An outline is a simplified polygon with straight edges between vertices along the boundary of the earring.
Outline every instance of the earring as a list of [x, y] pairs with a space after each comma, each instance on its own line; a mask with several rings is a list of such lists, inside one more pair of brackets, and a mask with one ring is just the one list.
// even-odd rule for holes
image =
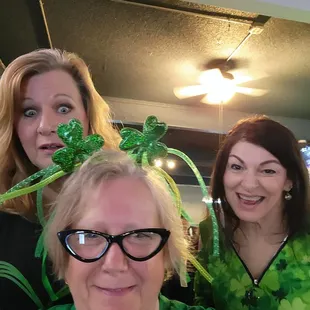
[[284, 197], [286, 201], [287, 200], [288, 201], [292, 199], [292, 195], [288, 192], [286, 192]]

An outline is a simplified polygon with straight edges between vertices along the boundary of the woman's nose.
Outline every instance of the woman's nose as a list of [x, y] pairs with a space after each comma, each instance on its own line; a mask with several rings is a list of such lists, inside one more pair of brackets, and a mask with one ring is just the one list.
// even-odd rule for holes
[[244, 177], [242, 181], [242, 186], [247, 190], [251, 190], [257, 188], [259, 186], [259, 182], [257, 176], [254, 172], [248, 171], [244, 176]]
[[101, 260], [102, 262], [102, 270], [105, 272], [113, 273], [122, 272], [126, 271], [128, 268], [128, 259], [126, 255], [123, 252], [118, 244], [114, 243], [113, 243]]
[[42, 113], [40, 119], [39, 126], [38, 124], [37, 132], [42, 135], [46, 135], [47, 136], [53, 133], [56, 133], [56, 131], [58, 124], [56, 119], [54, 119], [52, 115], [47, 115], [47, 113]]

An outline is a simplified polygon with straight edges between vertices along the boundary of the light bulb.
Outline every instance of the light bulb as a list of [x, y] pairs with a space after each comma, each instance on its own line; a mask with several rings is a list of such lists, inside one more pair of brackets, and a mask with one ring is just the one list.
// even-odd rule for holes
[[174, 169], [175, 167], [175, 162], [171, 160], [168, 160], [167, 163], [167, 167], [170, 169]]
[[158, 167], [162, 167], [163, 164], [162, 160], [158, 159], [157, 158], [154, 162], [155, 166]]
[[209, 92], [207, 96], [207, 99], [210, 104], [218, 104], [225, 103], [231, 99], [234, 96], [236, 88], [235, 87], [234, 81], [230, 79], [223, 78], [219, 83], [213, 85]]

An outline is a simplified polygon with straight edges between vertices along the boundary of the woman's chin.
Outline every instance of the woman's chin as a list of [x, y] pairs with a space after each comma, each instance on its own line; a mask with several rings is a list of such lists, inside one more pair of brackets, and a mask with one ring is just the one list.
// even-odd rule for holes
[[141, 310], [141, 304], [140, 295], [136, 291], [135, 287], [124, 290], [107, 290], [94, 287], [94, 294], [90, 295], [89, 301], [90, 301], [92, 306], [88, 309], [93, 310], [118, 310], [129, 309], [128, 305], [131, 305], [130, 310]]
[[249, 210], [243, 210], [237, 209], [239, 210], [235, 212], [237, 216], [240, 220], [242, 222], [256, 223], [260, 221], [262, 217], [261, 213], [256, 211], [258, 211], [257, 209]]

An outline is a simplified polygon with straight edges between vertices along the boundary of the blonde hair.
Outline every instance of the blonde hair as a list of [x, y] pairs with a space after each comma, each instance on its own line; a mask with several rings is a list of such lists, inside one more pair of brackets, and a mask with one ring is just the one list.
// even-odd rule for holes
[[[103, 182], [119, 178], [128, 177], [137, 178], [145, 184], [151, 193], [158, 211], [161, 224], [163, 227], [171, 232], [165, 251], [166, 280], [175, 270], [182, 277], [183, 266], [188, 257], [188, 244], [183, 232], [181, 218], [166, 184], [151, 168], [142, 168], [136, 165], [125, 153], [114, 151], [107, 151], [103, 150], [95, 154], [82, 165], [80, 169], [71, 175], [66, 181], [51, 211], [51, 216], [45, 230], [45, 239], [49, 254], [52, 261], [55, 273], [59, 278], [63, 278], [67, 267], [69, 255], [64, 249], [57, 238], [57, 232], [68, 229], [75, 223], [81, 219], [85, 211], [83, 201], [88, 198], [86, 196], [90, 189], [96, 189]], [[122, 190], [120, 187], [120, 195]]]
[[[0, 79], [0, 173], [1, 182], [0, 185], [0, 193], [5, 192], [14, 185], [38, 170], [28, 159], [14, 131], [14, 113], [16, 106], [21, 102], [22, 88], [22, 84], [31, 76], [55, 70], [62, 70], [70, 74], [76, 83], [81, 95], [90, 123], [90, 133], [96, 133], [102, 135], [105, 140], [105, 148], [117, 149], [120, 139], [118, 132], [113, 127], [110, 121], [111, 117], [109, 107], [96, 90], [93, 83], [88, 69], [84, 61], [75, 54], [55, 49], [40, 49], [21, 56], [16, 59], [7, 66]], [[34, 210], [34, 200], [31, 194], [8, 201], [2, 206], [2, 210], [23, 215]]]

